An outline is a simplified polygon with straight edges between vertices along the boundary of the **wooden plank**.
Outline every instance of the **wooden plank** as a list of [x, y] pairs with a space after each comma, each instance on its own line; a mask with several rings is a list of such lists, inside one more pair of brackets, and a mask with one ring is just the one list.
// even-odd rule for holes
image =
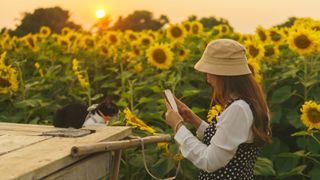
[[23, 131], [7, 130], [0, 130], [0, 136], [5, 135], [20, 135], [33, 136], [37, 136], [41, 135], [42, 132], [37, 132]]
[[64, 129], [62, 128], [56, 128], [53, 126], [42, 125], [28, 124], [21, 124], [9, 123], [5, 123], [1, 122], [0, 125], [0, 133], [3, 130], [17, 131], [30, 132], [37, 132], [42, 133], [42, 132], [55, 130]]
[[74, 163], [85, 157], [75, 158], [70, 157], [70, 151], [72, 146], [104, 141], [109, 141], [122, 139], [126, 137], [131, 134], [131, 127], [117, 127], [113, 126], [111, 127], [89, 127], [97, 132], [83, 137], [75, 138], [65, 138], [55, 137], [45, 141], [40, 142], [35, 145], [29, 146], [7, 154], [0, 156], [0, 167], [1, 177], [4, 179], [21, 179], [25, 180], [38, 179], [42, 178], [50, 174]]
[[34, 136], [16, 135], [2, 135], [4, 136], [0, 136], [0, 156], [5, 154], [19, 149], [45, 140], [48, 139], [52, 138], [53, 137], [43, 136]]
[[94, 155], [92, 155], [76, 163], [53, 174], [43, 178], [45, 180], [74, 180], [72, 179], [81, 180], [93, 180], [98, 179], [103, 177], [107, 174], [109, 173], [111, 166], [110, 161], [111, 163], [111, 152], [105, 152], [107, 153], [102, 153]]

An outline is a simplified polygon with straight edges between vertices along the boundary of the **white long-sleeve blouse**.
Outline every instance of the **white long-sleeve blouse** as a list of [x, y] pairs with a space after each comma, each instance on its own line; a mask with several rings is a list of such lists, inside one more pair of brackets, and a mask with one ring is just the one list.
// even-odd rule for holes
[[[185, 126], [181, 126], [174, 137], [180, 146], [180, 149], [183, 156], [188, 159], [197, 167], [205, 171], [209, 172], [213, 172], [227, 165], [232, 158], [235, 154], [239, 145], [242, 143], [249, 143], [253, 142], [253, 134], [251, 128], [253, 121], [253, 115], [249, 105], [245, 101], [241, 100], [236, 100], [228, 107], [217, 117], [216, 132], [212, 138], [209, 146], [203, 143], [188, 130]], [[204, 121], [202, 121], [201, 124], [197, 130], [197, 136], [202, 139], [205, 129], [210, 125]]]

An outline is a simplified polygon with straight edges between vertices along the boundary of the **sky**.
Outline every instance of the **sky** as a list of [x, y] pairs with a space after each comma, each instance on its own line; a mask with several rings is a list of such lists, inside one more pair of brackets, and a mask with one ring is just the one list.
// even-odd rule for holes
[[268, 28], [269, 27], [283, 22], [289, 17], [295, 16], [298, 17], [311, 17], [315, 19], [320, 19], [320, 14], [319, 10], [320, 4], [320, 0], [0, 0], [0, 30], [4, 27], [13, 28], [19, 23], [24, 12], [32, 12], [37, 8], [41, 8], [59, 6], [70, 12], [72, 20], [76, 23], [82, 25], [85, 29], [89, 29], [97, 20], [95, 16], [96, 9], [103, 8], [113, 21], [117, 20], [118, 16], [126, 16], [136, 10], [147, 10], [152, 12], [157, 19], [162, 14], [167, 15], [169, 19], [172, 23], [177, 23], [186, 19], [191, 15], [195, 15], [198, 17], [203, 17], [214, 16], [218, 18], [223, 18], [227, 19], [237, 32], [244, 33], [253, 33], [258, 25]]

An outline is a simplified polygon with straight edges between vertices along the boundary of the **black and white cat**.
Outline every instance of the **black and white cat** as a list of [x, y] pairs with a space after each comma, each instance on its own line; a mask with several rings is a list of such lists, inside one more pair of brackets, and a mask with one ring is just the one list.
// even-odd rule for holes
[[104, 101], [99, 104], [93, 104], [92, 106], [88, 107], [82, 104], [78, 103], [69, 104], [57, 110], [53, 118], [53, 124], [55, 127], [68, 128], [70, 127], [75, 128], [80, 128], [84, 126], [91, 125], [108, 125], [110, 118], [110, 117], [114, 116], [118, 114], [119, 110], [116, 104], [114, 104], [110, 98], [106, 98]]

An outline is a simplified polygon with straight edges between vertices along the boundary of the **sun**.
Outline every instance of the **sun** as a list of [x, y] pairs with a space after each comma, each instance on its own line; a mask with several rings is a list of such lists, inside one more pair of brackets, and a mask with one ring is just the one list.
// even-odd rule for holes
[[96, 12], [96, 17], [100, 19], [104, 17], [106, 14], [105, 10], [101, 9], [98, 9]]

